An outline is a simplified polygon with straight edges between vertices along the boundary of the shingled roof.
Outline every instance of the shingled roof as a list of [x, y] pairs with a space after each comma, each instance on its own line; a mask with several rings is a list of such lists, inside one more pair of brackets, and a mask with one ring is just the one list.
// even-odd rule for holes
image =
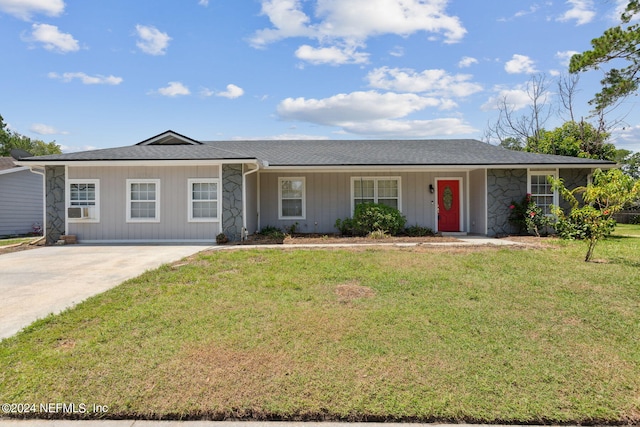
[[484, 165], [488, 166], [543, 165], [555, 166], [568, 165], [591, 167], [611, 166], [616, 164], [608, 161], [513, 151], [470, 139], [453, 139], [449, 140], [274, 140], [244, 141], [208, 141], [192, 145], [137, 145], [23, 159], [24, 163], [51, 162], [160, 160], [254, 160], [270, 166], [305, 167], [367, 166], [465, 166]]

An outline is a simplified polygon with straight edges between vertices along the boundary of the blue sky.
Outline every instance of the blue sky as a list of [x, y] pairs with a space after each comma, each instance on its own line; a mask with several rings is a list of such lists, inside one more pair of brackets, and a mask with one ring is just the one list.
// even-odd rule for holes
[[[433, 0], [0, 0], [0, 112], [12, 130], [31, 137], [59, 143], [65, 152], [130, 145], [170, 129], [199, 140], [254, 139], [483, 138], [487, 123], [497, 120], [496, 102], [503, 99], [519, 112], [528, 111], [527, 81], [543, 72], [549, 84], [548, 98], [553, 105], [559, 100], [554, 80], [567, 70], [569, 55], [589, 49], [589, 42], [617, 22], [624, 0], [515, 1]], [[612, 140], [620, 147], [640, 152], [640, 117], [633, 97], [625, 101], [609, 118], [622, 121]], [[600, 71], [582, 73], [575, 107], [579, 116], [589, 115], [588, 101], [599, 89]], [[564, 119], [554, 112], [545, 126], [550, 129], [561, 124]]]

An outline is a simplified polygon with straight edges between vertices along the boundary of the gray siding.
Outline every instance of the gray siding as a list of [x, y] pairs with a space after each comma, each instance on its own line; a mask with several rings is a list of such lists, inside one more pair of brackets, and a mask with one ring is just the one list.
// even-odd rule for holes
[[33, 231], [33, 224], [37, 223], [43, 226], [43, 177], [28, 170], [17, 171], [0, 175], [0, 236], [22, 234], [26, 234]]
[[[407, 225], [420, 225], [436, 229], [435, 202], [435, 195], [429, 192], [429, 184], [435, 185], [435, 178], [458, 177], [462, 178], [462, 192], [463, 214], [461, 225], [466, 230], [468, 211], [466, 200], [467, 194], [466, 172], [410, 172], [384, 171], [383, 172], [339, 173], [322, 172], [310, 173], [286, 172], [260, 172], [260, 218], [259, 222], [260, 228], [269, 225], [284, 229], [297, 222], [299, 231], [305, 233], [333, 233], [337, 231], [334, 226], [336, 219], [351, 216], [351, 177], [368, 176], [399, 176], [401, 180], [401, 196], [402, 212], [407, 218]], [[306, 218], [302, 220], [278, 220], [278, 177], [306, 177]]]
[[[100, 223], [69, 223], [69, 234], [75, 234], [80, 241], [137, 240], [175, 240], [179, 241], [202, 240], [215, 242], [215, 237], [220, 231], [220, 222], [188, 222], [188, 178], [220, 178], [219, 166], [195, 166], [191, 167], [69, 167], [69, 179], [83, 178], [100, 180]], [[160, 179], [160, 223], [126, 223], [126, 179]], [[218, 203], [222, 203], [221, 190], [219, 185]]]
[[469, 223], [470, 227], [469, 232], [476, 234], [486, 234], [487, 230], [487, 226], [486, 185], [486, 169], [480, 169], [469, 172], [469, 205], [470, 219]]

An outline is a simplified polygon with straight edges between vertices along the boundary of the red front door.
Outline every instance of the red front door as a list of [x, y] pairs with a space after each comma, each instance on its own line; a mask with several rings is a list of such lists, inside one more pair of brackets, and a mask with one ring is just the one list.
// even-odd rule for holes
[[460, 183], [458, 180], [439, 180], [437, 183], [438, 205], [438, 231], [451, 232], [455, 232], [460, 231], [460, 191], [459, 187]]

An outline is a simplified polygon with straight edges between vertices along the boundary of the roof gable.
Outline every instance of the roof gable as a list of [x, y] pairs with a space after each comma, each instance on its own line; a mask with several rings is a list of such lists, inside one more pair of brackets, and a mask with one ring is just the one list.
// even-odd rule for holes
[[199, 145], [203, 144], [200, 142], [180, 134], [171, 130], [167, 130], [167, 131], [145, 140], [138, 143], [136, 145], [146, 146], [147, 145]]

